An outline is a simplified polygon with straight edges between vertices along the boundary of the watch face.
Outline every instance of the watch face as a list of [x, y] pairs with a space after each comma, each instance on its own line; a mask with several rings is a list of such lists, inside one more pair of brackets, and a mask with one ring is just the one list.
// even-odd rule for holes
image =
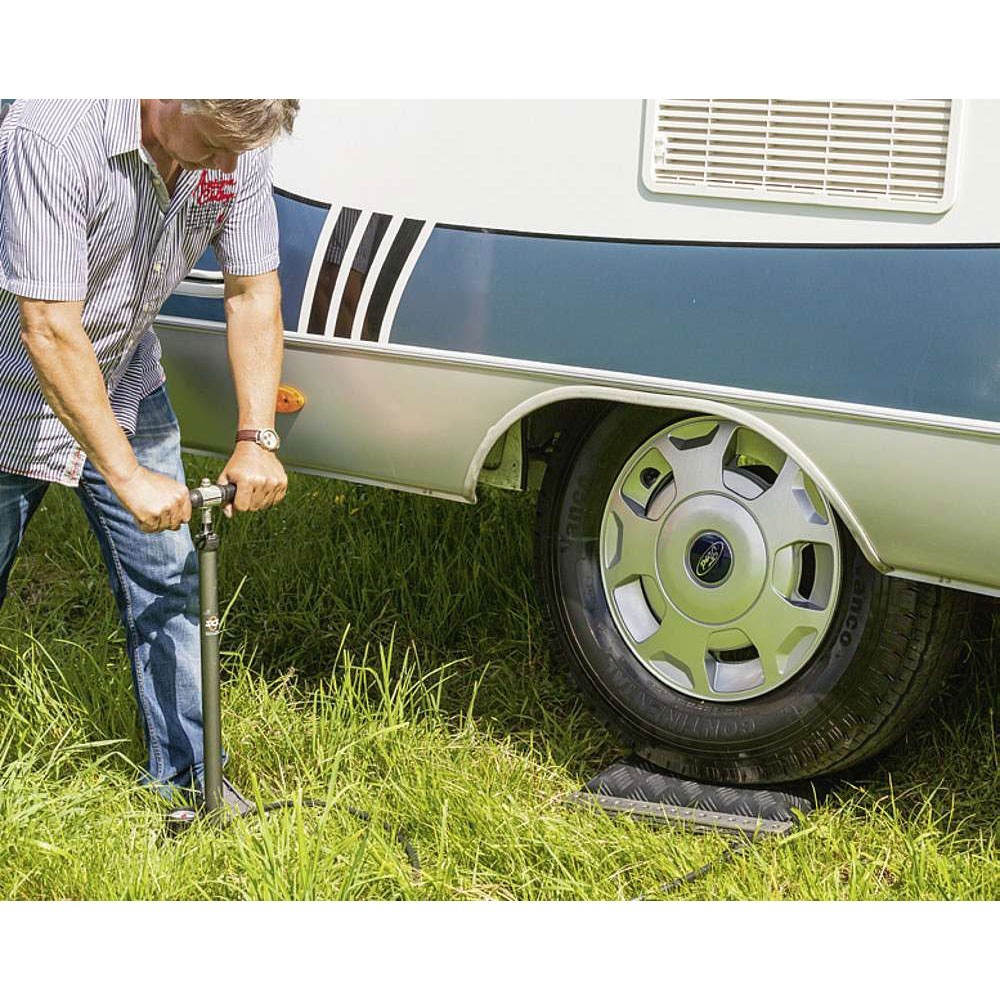
[[260, 431], [258, 439], [260, 444], [268, 450], [273, 451], [278, 449], [280, 442], [278, 434], [274, 430], [268, 429]]

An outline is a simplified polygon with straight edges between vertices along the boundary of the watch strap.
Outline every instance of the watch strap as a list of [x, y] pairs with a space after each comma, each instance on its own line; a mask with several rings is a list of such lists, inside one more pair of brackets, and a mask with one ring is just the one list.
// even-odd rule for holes
[[280, 446], [280, 437], [274, 428], [267, 428], [263, 429], [239, 429], [236, 436], [236, 442], [251, 441], [270, 452], [276, 452]]

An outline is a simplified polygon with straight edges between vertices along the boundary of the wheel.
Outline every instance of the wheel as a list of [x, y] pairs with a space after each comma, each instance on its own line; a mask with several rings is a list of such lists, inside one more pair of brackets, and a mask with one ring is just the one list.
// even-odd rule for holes
[[952, 664], [969, 601], [966, 594], [883, 576], [870, 566], [815, 483], [792, 459], [759, 433], [729, 420], [619, 406], [562, 435], [550, 462], [539, 499], [535, 546], [538, 581], [555, 642], [591, 707], [641, 755], [660, 766], [697, 779], [734, 784], [791, 781], [834, 772], [875, 754], [901, 735], [940, 685]]

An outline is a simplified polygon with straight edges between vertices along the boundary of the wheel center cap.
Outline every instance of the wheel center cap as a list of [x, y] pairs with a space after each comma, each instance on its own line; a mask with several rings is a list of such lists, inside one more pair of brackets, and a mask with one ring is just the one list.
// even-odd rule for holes
[[694, 538], [688, 553], [688, 561], [697, 583], [707, 587], [717, 587], [724, 583], [729, 577], [733, 569], [734, 560], [732, 547], [723, 535], [713, 532], [706, 532]]
[[720, 494], [707, 493], [693, 496], [679, 503], [665, 519], [657, 544], [657, 565], [660, 585], [666, 598], [687, 617], [706, 624], [720, 624], [735, 621], [751, 607], [760, 593], [767, 575], [767, 551], [763, 536], [754, 518], [741, 504]]

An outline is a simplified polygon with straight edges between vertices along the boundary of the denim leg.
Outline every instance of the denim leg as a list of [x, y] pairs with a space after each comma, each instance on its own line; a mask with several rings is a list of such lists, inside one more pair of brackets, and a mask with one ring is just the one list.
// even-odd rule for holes
[[44, 496], [49, 483], [11, 473], [0, 472], [0, 606], [5, 599], [10, 571], [26, 527]]
[[[197, 559], [187, 524], [177, 532], [143, 533], [89, 461], [83, 468], [78, 495], [99, 543], [125, 631], [139, 711], [143, 722], [149, 756], [146, 782], [161, 786], [201, 784], [203, 769], [203, 747]], [[142, 401], [132, 445], [140, 465], [184, 482], [179, 428], [164, 387]]]

